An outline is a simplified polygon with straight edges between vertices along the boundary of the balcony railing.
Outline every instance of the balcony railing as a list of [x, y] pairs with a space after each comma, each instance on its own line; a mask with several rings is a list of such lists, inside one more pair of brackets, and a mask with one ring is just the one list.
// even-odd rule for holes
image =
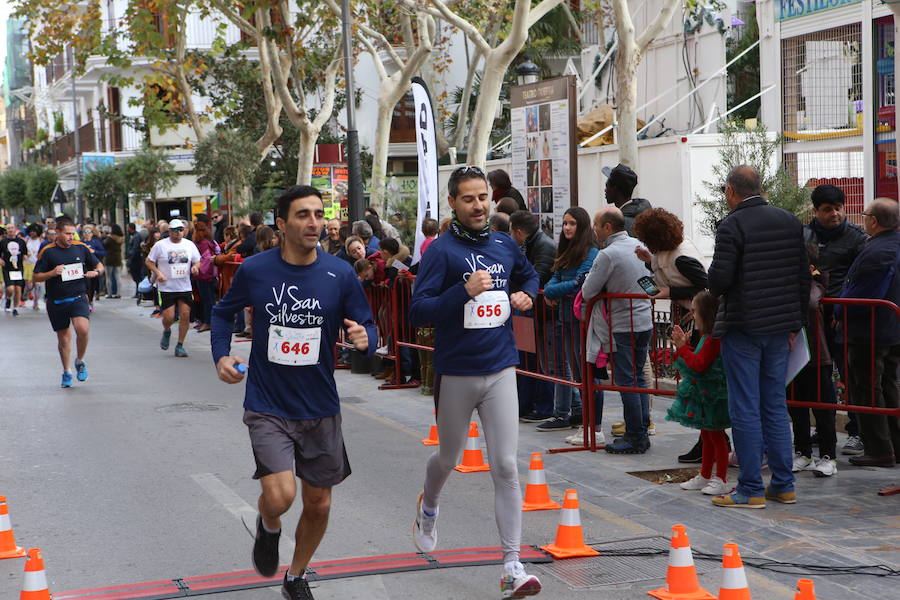
[[[66, 162], [72, 159], [76, 156], [74, 142], [76, 133], [70, 132], [56, 139], [51, 145], [51, 160], [54, 165], [58, 165]], [[93, 122], [88, 122], [80, 127], [77, 132], [79, 143], [79, 149], [81, 153], [97, 151], [97, 142], [95, 130]]]

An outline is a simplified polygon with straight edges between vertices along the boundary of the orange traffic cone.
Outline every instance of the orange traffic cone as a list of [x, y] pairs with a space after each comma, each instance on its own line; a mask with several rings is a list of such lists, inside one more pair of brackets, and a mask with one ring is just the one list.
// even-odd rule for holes
[[51, 600], [51, 595], [48, 586], [41, 552], [39, 548], [32, 548], [28, 550], [27, 555], [24, 572], [24, 580], [22, 589], [19, 600]]
[[477, 423], [471, 421], [466, 445], [463, 454], [463, 458], [461, 463], [454, 468], [458, 471], [469, 473], [467, 472], [490, 471], [489, 465], [484, 462], [482, 451], [478, 442], [479, 437]]
[[751, 596], [741, 558], [739, 553], [737, 544], [731, 543], [724, 544], [723, 564], [723, 577], [721, 586], [719, 592], [719, 600], [751, 600]]
[[650, 596], [664, 600], [716, 600], [715, 596], [704, 589], [700, 587], [685, 526], [677, 524], [672, 527], [673, 532], [670, 543], [669, 560], [667, 570], [665, 587], [647, 592]]
[[577, 492], [573, 489], [567, 489], [565, 495], [557, 531], [555, 543], [540, 547], [557, 559], [593, 556], [599, 555], [598, 551], [584, 543], [583, 533], [581, 524]]
[[538, 452], [532, 452], [529, 470], [529, 478], [523, 503], [522, 511], [548, 510], [559, 509], [560, 505], [556, 502], [551, 500], [549, 496], [549, 487], [546, 481], [541, 454]]
[[426, 446], [435, 446], [439, 445], [438, 429], [436, 425], [431, 425], [429, 436], [428, 438], [422, 440], [422, 444]]
[[16, 545], [14, 534], [8, 512], [8, 508], [5, 496], [0, 496], [0, 559], [19, 558], [26, 556], [25, 549]]
[[797, 583], [797, 592], [795, 595], [794, 600], [816, 600], [816, 596], [814, 590], [814, 581], [807, 579], [799, 579]]

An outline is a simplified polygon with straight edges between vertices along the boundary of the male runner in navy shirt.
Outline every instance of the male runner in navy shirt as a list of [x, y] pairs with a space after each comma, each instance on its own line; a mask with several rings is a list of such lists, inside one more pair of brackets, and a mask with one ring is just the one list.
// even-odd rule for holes
[[87, 280], [104, 274], [104, 268], [91, 249], [82, 242], [74, 240], [75, 226], [68, 218], [60, 217], [57, 221], [58, 234], [55, 241], [40, 249], [32, 280], [36, 283], [46, 282], [47, 312], [52, 326], [58, 337], [58, 349], [64, 370], [60, 387], [72, 387], [71, 358], [71, 339], [70, 322], [76, 332], [77, 355], [75, 365], [78, 380], [83, 382], [89, 378], [84, 359], [88, 345], [90, 309], [86, 296]]
[[271, 578], [277, 570], [281, 517], [291, 507], [297, 491], [292, 468], [301, 479], [303, 510], [296, 531], [296, 544], [292, 563], [285, 576], [282, 594], [288, 600], [313, 599], [304, 572], [326, 530], [333, 486], [344, 480], [351, 472], [342, 437], [340, 407], [334, 377], [334, 348], [340, 328], [345, 326], [348, 340], [360, 351], [375, 350], [377, 337], [372, 312], [353, 268], [344, 261], [316, 248], [324, 225], [324, 208], [320, 192], [313, 187], [302, 185], [287, 189], [278, 200], [276, 225], [284, 234], [283, 245], [250, 257], [238, 269], [227, 294], [212, 310], [212, 353], [221, 381], [238, 384], [243, 378], [242, 358], [229, 355], [234, 314], [250, 305], [253, 309], [253, 336], [244, 405], [244, 422], [248, 427], [261, 487], [253, 561], [258, 573]]
[[428, 459], [423, 493], [419, 496], [414, 533], [415, 546], [424, 553], [435, 549], [439, 494], [463, 449], [472, 412], [477, 409], [484, 429], [495, 492], [495, 511], [505, 561], [500, 583], [502, 598], [521, 598], [539, 593], [542, 587], [537, 577], [527, 575], [519, 559], [521, 532], [521, 495], [517, 470], [518, 406], [515, 367], [519, 361], [510, 319], [511, 309], [530, 311], [538, 289], [539, 277], [509, 234], [492, 232], [488, 224], [491, 201], [485, 174], [479, 167], [467, 166], [456, 169], [448, 182], [449, 204], [455, 213], [448, 232], [434, 240], [421, 262], [411, 301], [410, 316], [413, 327], [435, 325], [435, 401], [441, 442], [439, 451]]

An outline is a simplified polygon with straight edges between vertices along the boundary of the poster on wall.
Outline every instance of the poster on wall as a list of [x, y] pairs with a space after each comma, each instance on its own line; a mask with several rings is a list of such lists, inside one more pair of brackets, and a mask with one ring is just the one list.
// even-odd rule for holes
[[562, 230], [562, 218], [566, 209], [577, 204], [577, 151], [575, 131], [577, 102], [575, 77], [570, 75], [511, 88], [511, 125], [512, 183], [522, 194], [530, 211], [539, 216], [541, 229], [557, 241]]

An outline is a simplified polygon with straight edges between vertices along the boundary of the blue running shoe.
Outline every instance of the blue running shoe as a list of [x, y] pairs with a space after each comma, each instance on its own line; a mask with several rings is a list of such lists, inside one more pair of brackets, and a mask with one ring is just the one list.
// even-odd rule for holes
[[160, 343], [160, 348], [163, 350], [167, 350], [170, 345], [171, 334], [171, 330], [163, 331]]
[[177, 357], [188, 357], [188, 354], [181, 343], [177, 343], [175, 347], [174, 354]]
[[75, 364], [77, 375], [78, 381], [83, 382], [88, 379], [88, 373], [85, 361], [76, 361]]
[[69, 388], [73, 386], [73, 376], [71, 372], [66, 371], [62, 374], [61, 385], [62, 388]]

